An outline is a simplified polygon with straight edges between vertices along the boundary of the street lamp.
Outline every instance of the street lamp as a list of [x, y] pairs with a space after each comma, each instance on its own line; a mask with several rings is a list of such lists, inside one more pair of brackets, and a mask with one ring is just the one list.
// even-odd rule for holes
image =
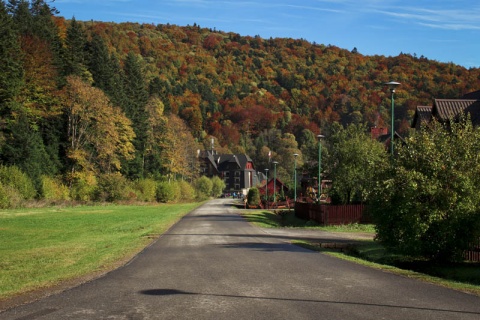
[[274, 203], [276, 203], [276, 165], [279, 163], [276, 161], [271, 162], [273, 163], [274, 167], [274, 189], [273, 193], [274, 191], [273, 197], [274, 195]]
[[398, 82], [391, 81], [387, 83], [384, 84], [387, 85], [390, 90], [391, 94], [391, 139], [390, 143], [391, 155], [393, 159], [394, 151], [394, 95], [396, 87], [400, 85], [400, 83]]
[[266, 207], [268, 210], [268, 173], [269, 169], [266, 168], [265, 170], [266, 180], [265, 190], [266, 196]]
[[317, 137], [319, 140], [319, 146], [318, 161], [319, 165], [318, 172], [318, 200], [320, 201], [321, 194], [322, 192], [321, 173], [321, 165], [322, 147], [321, 141], [325, 136], [323, 135], [317, 135]]
[[299, 154], [295, 153], [294, 155], [293, 153], [294, 159], [294, 200], [296, 203], [297, 195], [297, 173], [296, 164], [296, 160]]

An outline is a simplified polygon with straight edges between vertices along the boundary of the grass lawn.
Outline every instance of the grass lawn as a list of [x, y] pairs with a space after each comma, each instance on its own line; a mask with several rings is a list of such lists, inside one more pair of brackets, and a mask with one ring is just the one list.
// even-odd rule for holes
[[176, 205], [114, 206], [116, 205], [12, 210], [0, 211], [0, 299], [5, 299], [15, 295], [53, 286], [63, 281], [82, 277], [89, 274], [105, 272], [124, 262], [142, 249], [156, 237], [164, 232], [184, 215], [200, 204], [180, 204]]
[[322, 226], [310, 221], [306, 221], [295, 217], [293, 210], [279, 210], [275, 213], [274, 211], [254, 210], [246, 210], [241, 213], [247, 220], [257, 226], [267, 228], [307, 228], [313, 230], [320, 230], [334, 232], [351, 232], [372, 233], [376, 233], [373, 225], [356, 224], [333, 226]]
[[[347, 250], [340, 250], [322, 248], [318, 243], [307, 242], [303, 241], [294, 241], [295, 244], [314, 250], [319, 251], [344, 259], [379, 269], [385, 270], [396, 273], [452, 288], [458, 290], [469, 292], [480, 296], [480, 263], [472, 263], [440, 264], [429, 261], [394, 254], [387, 251], [379, 242], [366, 240], [356, 244]], [[305, 228], [322, 230], [332, 232], [360, 232], [375, 233], [374, 225], [360, 225], [356, 224], [341, 226], [319, 226], [314, 223], [299, 219], [294, 216], [293, 211], [288, 213], [280, 214], [281, 212], [274, 213], [270, 211], [254, 210], [249, 210], [242, 213], [248, 221], [260, 227], [271, 228], [280, 228], [284, 227], [291, 228]]]

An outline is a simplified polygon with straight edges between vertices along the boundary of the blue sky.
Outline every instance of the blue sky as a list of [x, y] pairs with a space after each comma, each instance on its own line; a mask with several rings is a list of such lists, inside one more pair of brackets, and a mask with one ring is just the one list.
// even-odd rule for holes
[[467, 67], [480, 67], [480, 1], [476, 0], [252, 0], [246, 1], [230, 0], [56, 0], [52, 5], [60, 11], [60, 15], [68, 19], [74, 16], [78, 20], [90, 20], [112, 22], [132, 22], [162, 24], [168, 23], [183, 26], [196, 24], [204, 27], [251, 36], [259, 35], [263, 38], [278, 37], [300, 38], [320, 44], [329, 44], [350, 50], [356, 47], [359, 52], [365, 55], [376, 55], [395, 56], [402, 52], [416, 55], [443, 62], [452, 62]]

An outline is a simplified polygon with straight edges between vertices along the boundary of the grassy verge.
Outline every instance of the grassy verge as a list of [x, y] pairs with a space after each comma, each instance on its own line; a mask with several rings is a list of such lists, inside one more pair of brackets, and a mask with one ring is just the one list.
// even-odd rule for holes
[[257, 226], [265, 228], [305, 228], [315, 230], [320, 230], [334, 232], [351, 232], [374, 233], [375, 231], [373, 225], [352, 224], [348, 225], [332, 226], [322, 226], [312, 221], [306, 221], [295, 217], [293, 210], [274, 211], [254, 210], [247, 210], [241, 213], [247, 220]]
[[93, 273], [104, 272], [112, 269], [121, 262], [133, 256], [160, 234], [164, 232], [184, 215], [195, 208], [199, 204], [182, 204], [176, 205], [141, 206], [97, 206], [62, 208], [46, 208], [0, 211], [0, 299], [4, 299], [20, 294], [56, 285], [62, 281], [73, 279]]
[[[389, 252], [378, 242], [365, 240], [348, 246], [335, 249], [322, 247], [321, 243], [298, 241], [293, 243], [316, 251], [320, 251], [333, 256], [371, 267], [395, 273], [451, 288], [475, 294], [480, 296], [480, 263], [437, 264], [433, 262], [395, 254]], [[314, 229], [332, 232], [369, 232], [374, 233], [374, 226], [368, 225], [322, 226], [296, 218], [292, 212], [282, 214], [268, 211], [251, 210], [243, 213], [244, 217], [250, 222], [260, 227], [271, 228], [293, 227]]]

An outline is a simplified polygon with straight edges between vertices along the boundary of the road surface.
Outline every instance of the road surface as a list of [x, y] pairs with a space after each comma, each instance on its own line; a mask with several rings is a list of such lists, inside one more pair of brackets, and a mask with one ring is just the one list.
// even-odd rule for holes
[[98, 279], [44, 299], [0, 313], [0, 319], [19, 320], [56, 319], [277, 319], [435, 319], [480, 319], [480, 298], [475, 296], [376, 270], [307, 250], [288, 243], [288, 237], [279, 233], [270, 234], [247, 223], [230, 204], [230, 199], [217, 199], [209, 202], [189, 214], [128, 264]]

